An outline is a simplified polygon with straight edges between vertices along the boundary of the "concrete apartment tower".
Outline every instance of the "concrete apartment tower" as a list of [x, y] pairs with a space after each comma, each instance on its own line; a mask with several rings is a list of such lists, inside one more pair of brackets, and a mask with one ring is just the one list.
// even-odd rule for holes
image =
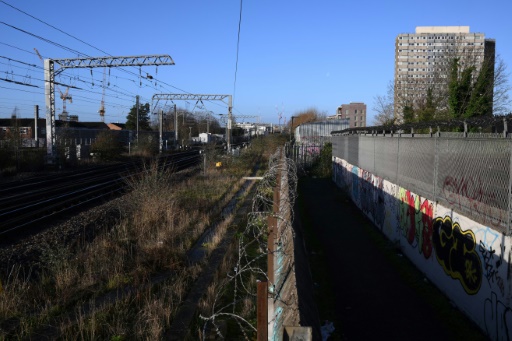
[[455, 58], [460, 58], [460, 65], [474, 65], [478, 73], [485, 60], [494, 65], [495, 51], [495, 39], [485, 39], [484, 33], [470, 33], [470, 26], [421, 26], [416, 28], [416, 32], [400, 34], [396, 37], [395, 48], [395, 86], [394, 91], [395, 117], [402, 119], [404, 105], [416, 107], [425, 100], [427, 89], [431, 89], [441, 100], [440, 107], [448, 107], [447, 98], [443, 99], [442, 93], [446, 94], [449, 78], [451, 61]]
[[337, 113], [336, 111], [335, 119], [347, 119], [349, 124], [349, 128], [360, 127], [366, 127], [366, 115], [367, 111], [366, 104], [359, 102], [352, 102], [349, 104], [343, 104], [337, 108]]

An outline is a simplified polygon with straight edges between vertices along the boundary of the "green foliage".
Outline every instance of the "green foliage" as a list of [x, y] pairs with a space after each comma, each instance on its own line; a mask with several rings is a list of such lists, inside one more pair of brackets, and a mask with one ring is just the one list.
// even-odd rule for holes
[[420, 122], [428, 122], [434, 120], [436, 112], [436, 106], [434, 102], [434, 98], [432, 89], [430, 86], [427, 91], [427, 96], [424, 105], [419, 108], [418, 111], [417, 116], [417, 120]]
[[321, 150], [319, 157], [314, 164], [311, 170], [311, 174], [317, 177], [326, 178], [332, 178], [332, 143], [326, 143]]
[[404, 123], [410, 123], [415, 122], [415, 114], [414, 109], [411, 104], [406, 104], [403, 109], [403, 119]]
[[459, 63], [459, 58], [454, 58], [451, 63], [450, 77], [448, 91], [449, 91], [448, 98], [450, 118], [468, 118], [485, 115], [492, 115], [492, 92], [488, 89], [492, 89], [493, 79], [492, 67], [486, 63], [482, 66], [474, 82], [476, 66], [469, 66], [462, 69]]
[[99, 133], [96, 139], [91, 147], [91, 152], [96, 154], [100, 159], [105, 160], [113, 160], [118, 158], [123, 153], [124, 149], [115, 131], [105, 131], [100, 133]]
[[[139, 103], [139, 109], [138, 113], [139, 121], [139, 130], [151, 130], [149, 112], [150, 114], [150, 107], [149, 102], [143, 105]], [[137, 130], [137, 105], [134, 105], [130, 110], [126, 118], [127, 118], [126, 124], [126, 128], [130, 130]]]
[[477, 78], [472, 90], [468, 106], [464, 116], [467, 118], [482, 115], [492, 115], [492, 108], [493, 104], [492, 93], [489, 89], [492, 83], [492, 72], [491, 68], [488, 63], [484, 63]]

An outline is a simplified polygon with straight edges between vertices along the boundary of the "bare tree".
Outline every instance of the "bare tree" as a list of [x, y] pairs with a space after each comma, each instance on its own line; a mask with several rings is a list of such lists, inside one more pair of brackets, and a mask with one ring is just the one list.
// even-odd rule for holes
[[305, 123], [313, 122], [321, 120], [323, 116], [326, 113], [321, 113], [315, 108], [310, 108], [305, 110], [297, 112], [293, 117], [293, 120], [290, 120], [290, 124], [292, 131], [298, 126]]
[[511, 111], [512, 102], [509, 93], [511, 92], [512, 88], [509, 82], [509, 78], [510, 76], [507, 72], [507, 67], [505, 63], [502, 58], [498, 55], [496, 58], [494, 70], [494, 78], [493, 101], [493, 115], [502, 115], [509, 114]]
[[395, 123], [394, 106], [394, 85], [393, 81], [389, 81], [387, 88], [387, 95], [378, 95], [374, 97], [373, 110], [377, 112], [377, 114], [374, 118], [372, 125], [389, 125]]

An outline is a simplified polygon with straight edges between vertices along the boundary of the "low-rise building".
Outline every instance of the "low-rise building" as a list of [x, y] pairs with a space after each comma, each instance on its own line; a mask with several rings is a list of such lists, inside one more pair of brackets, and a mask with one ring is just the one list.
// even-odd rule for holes
[[366, 127], [366, 121], [367, 107], [365, 103], [359, 102], [352, 102], [348, 104], [343, 104], [337, 108], [336, 115], [330, 117], [330, 119], [346, 119], [349, 124], [349, 128], [360, 127]]

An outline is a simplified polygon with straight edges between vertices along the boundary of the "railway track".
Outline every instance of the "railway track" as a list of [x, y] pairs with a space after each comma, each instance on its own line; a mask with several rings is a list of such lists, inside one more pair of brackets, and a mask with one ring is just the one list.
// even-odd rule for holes
[[[23, 180], [2, 184], [0, 191], [0, 236], [21, 228], [30, 226], [47, 219], [68, 212], [86, 204], [96, 202], [100, 203], [109, 198], [127, 190], [128, 184], [127, 180], [144, 172], [144, 161], [135, 161], [103, 166], [74, 172], [33, 177]], [[180, 171], [197, 165], [201, 161], [198, 150], [193, 150], [158, 158], [158, 169], [170, 169], [174, 171]]]

